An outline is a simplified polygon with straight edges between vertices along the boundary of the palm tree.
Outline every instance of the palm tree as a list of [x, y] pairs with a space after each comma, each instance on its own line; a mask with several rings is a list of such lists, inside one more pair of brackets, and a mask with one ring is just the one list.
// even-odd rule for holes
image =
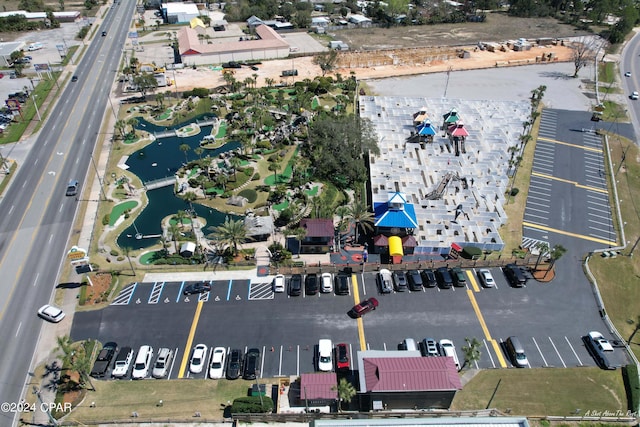
[[178, 238], [180, 230], [179, 229], [178, 225], [174, 223], [170, 223], [169, 226], [169, 232], [171, 233], [172, 239], [173, 240], [176, 254], [179, 253], [178, 242]]
[[114, 126], [114, 130], [119, 134], [122, 139], [124, 139], [126, 135], [126, 128], [127, 124], [124, 120], [120, 119], [121, 120], [117, 120]]
[[358, 240], [358, 231], [359, 227], [362, 227], [363, 231], [373, 231], [374, 217], [373, 213], [369, 211], [367, 206], [359, 200], [355, 200], [349, 207], [349, 216], [355, 224], [355, 231], [354, 240], [357, 244]]
[[201, 147], [198, 147], [194, 149], [194, 152], [198, 155], [200, 160], [202, 159], [202, 154], [204, 153], [205, 149]]
[[187, 144], [182, 144], [179, 146], [179, 150], [183, 152], [185, 156], [185, 164], [188, 164], [187, 152], [192, 148]]
[[234, 181], [237, 181], [237, 175], [236, 177], [237, 170], [241, 165], [242, 162], [241, 159], [236, 156], [235, 156], [231, 158], [229, 162], [233, 169], [234, 173]]
[[277, 171], [279, 170], [280, 166], [280, 162], [278, 161], [274, 161], [269, 164], [268, 169], [269, 171], [273, 171], [274, 173], [274, 185], [277, 185], [278, 178], [277, 177]]
[[464, 354], [464, 363], [460, 370], [464, 369], [466, 366], [476, 362], [480, 359], [481, 355], [480, 348], [481, 344], [475, 337], [471, 339], [467, 337], [465, 339], [466, 345], [461, 348]]
[[557, 244], [552, 247], [549, 254], [550, 258], [549, 266], [545, 273], [542, 279], [546, 278], [547, 275], [550, 270], [553, 269], [555, 262], [561, 258], [567, 250], [566, 248], [559, 244]]
[[132, 249], [132, 248], [128, 246], [123, 246], [122, 249], [125, 256], [126, 256], [129, 263], [134, 277], [136, 274], [136, 272], [133, 264], [131, 260], [130, 256]]
[[158, 93], [155, 95], [155, 99], [157, 103], [161, 110], [163, 108], [164, 94], [162, 93]]
[[216, 227], [213, 227], [213, 234], [217, 240], [224, 244], [230, 245], [233, 251], [233, 255], [236, 256], [238, 252], [238, 245], [244, 243], [247, 239], [244, 221], [240, 220], [235, 221], [227, 217], [224, 223]]
[[293, 235], [297, 241], [298, 243], [298, 258], [300, 257], [301, 247], [301, 241], [305, 238], [307, 234], [307, 230], [305, 228], [301, 227], [297, 227], [288, 230], [288, 234]]
[[215, 181], [216, 185], [221, 187], [223, 191], [226, 191], [226, 185], [228, 182], [228, 177], [225, 173], [220, 173], [216, 176]]
[[180, 228], [184, 228], [184, 219], [188, 217], [188, 215], [186, 211], [182, 210], [178, 210], [176, 214], [175, 215], [176, 220], [180, 222]]
[[193, 210], [193, 201], [197, 200], [198, 199], [198, 195], [194, 192], [193, 191], [189, 191], [182, 195], [182, 199], [189, 203], [190, 209], [192, 212]]
[[337, 391], [339, 400], [338, 405], [338, 410], [342, 412], [342, 402], [350, 403], [352, 399], [356, 394], [355, 387], [345, 378], [341, 378], [337, 385], [332, 387], [332, 391], [333, 390]]
[[266, 77], [268, 78], [265, 78], [265, 83], [268, 88], [271, 88], [275, 83], [275, 79]]
[[95, 390], [90, 378], [89, 373], [93, 364], [92, 355], [87, 353], [86, 348], [87, 342], [82, 346], [75, 345], [72, 341], [69, 335], [66, 335], [57, 337], [57, 344], [56, 351], [62, 362], [63, 366], [66, 366], [69, 370], [77, 372], [79, 376], [78, 386], [85, 388], [87, 383], [89, 384], [91, 390]]
[[535, 265], [533, 269], [535, 271], [537, 270], [542, 258], [547, 252], [549, 248], [549, 247], [548, 243], [541, 241], [537, 242], [532, 247], [538, 251], [538, 256]]
[[136, 127], [138, 124], [138, 119], [134, 117], [132, 117], [126, 121], [126, 125], [129, 126], [131, 126], [132, 130], [131, 131], [132, 136], [135, 138], [135, 131]]

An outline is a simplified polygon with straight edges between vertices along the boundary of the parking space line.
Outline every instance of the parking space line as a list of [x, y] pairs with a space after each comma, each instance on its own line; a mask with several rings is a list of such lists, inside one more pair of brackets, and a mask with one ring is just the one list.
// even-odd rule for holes
[[230, 299], [230, 297], [232, 286], [232, 279], [230, 279], [228, 284], [227, 301], [231, 300]]
[[485, 336], [485, 339], [491, 342], [493, 346], [501, 366], [506, 368], [506, 362], [505, 364], [504, 359], [497, 343], [491, 336], [482, 314], [473, 294], [471, 290], [467, 289], [467, 295], [470, 301]]
[[283, 347], [281, 344], [279, 354], [279, 365], [278, 376], [282, 376], [282, 367], [283, 351]]
[[496, 366], [493, 358], [491, 354], [491, 352], [489, 348], [486, 340], [484, 339], [483, 338], [483, 342], [485, 346], [486, 350], [491, 362], [493, 368], [497, 367]]
[[300, 362], [299, 349], [299, 345], [298, 347], [296, 361], [296, 376], [299, 376], [300, 374]]
[[180, 347], [176, 347], [174, 350], [174, 356], [171, 362], [171, 365], [168, 373], [166, 378], [169, 379], [171, 378], [171, 374], [173, 370], [174, 366], [178, 356], [179, 348]]
[[261, 380], [263, 377], [264, 368], [265, 352], [265, 347], [263, 344], [261, 358], [260, 375]]
[[189, 352], [192, 346], [199, 319], [203, 306], [203, 302], [198, 302], [190, 330], [185, 347], [185, 352], [182, 359], [179, 371], [178, 378], [184, 378], [184, 374], [185, 370], [188, 360]]
[[549, 366], [539, 346], [538, 345], [537, 340], [536, 342], [535, 337], [532, 337], [532, 339], [538, 351], [542, 358], [545, 365], [545, 367], [547, 367]]
[[176, 299], [176, 303], [180, 302], [180, 299], [182, 295], [183, 290], [185, 283], [185, 281], [182, 281], [178, 294]]
[[548, 337], [548, 338], [550, 342], [557, 354], [564, 368], [566, 368], [567, 367], [562, 357], [558, 351], [558, 350], [551, 338], [552, 337]]
[[578, 362], [580, 366], [584, 366], [581, 360], [576, 352], [574, 348], [566, 336], [565, 335], [565, 340], [571, 349], [571, 350], [578, 361]]
[[[475, 292], [480, 292], [480, 289], [477, 283], [475, 276], [476, 275], [474, 274], [473, 275], [471, 270], [465, 270], [466, 274]], [[475, 274], [475, 269], [474, 268], [474, 272]]]
[[578, 238], [585, 240], [591, 241], [608, 245], [616, 246], [618, 242], [593, 237], [581, 234], [574, 233], [561, 230], [550, 227], [545, 226], [541, 224], [536, 224], [531, 222], [523, 221], [523, 227], [530, 227], [536, 229], [568, 236]]
[[549, 138], [542, 137], [538, 137], [537, 140], [547, 142], [563, 145], [576, 148], [582, 149], [586, 151], [589, 151], [593, 152], [602, 153], [602, 149], [583, 146], [571, 143], [569, 143]]
[[110, 305], [128, 305], [132, 298], [138, 283], [136, 282], [122, 289], [118, 295]]
[[159, 300], [162, 291], [165, 284], [165, 282], [154, 282], [148, 301], [148, 304], [157, 304]]
[[353, 355], [352, 346], [350, 342], [349, 344], [349, 355], [351, 356], [349, 360], [349, 366], [350, 370], [353, 370]]

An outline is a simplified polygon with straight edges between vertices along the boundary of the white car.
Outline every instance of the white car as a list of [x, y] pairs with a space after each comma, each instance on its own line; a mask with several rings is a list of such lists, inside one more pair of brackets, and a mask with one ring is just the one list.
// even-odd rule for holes
[[478, 272], [478, 276], [482, 286], [488, 288], [493, 287], [495, 286], [495, 282], [490, 270], [486, 269], [480, 269]]
[[329, 293], [333, 291], [333, 279], [331, 273], [323, 273], [321, 276], [321, 284], [320, 289], [322, 293]]
[[631, 72], [628, 71], [624, 73], [625, 77], [631, 77]]
[[276, 275], [273, 281], [273, 288], [274, 292], [278, 293], [282, 293], [285, 292], [285, 276], [281, 274], [277, 274], [279, 275]]
[[203, 344], [199, 344], [195, 346], [193, 351], [192, 356], [190, 360], [190, 365], [189, 369], [191, 373], [197, 374], [202, 372], [204, 365], [206, 361], [207, 350], [207, 346]]
[[600, 332], [595, 331], [591, 331], [588, 335], [591, 340], [592, 340], [593, 344], [599, 347], [601, 351], [610, 352], [614, 351], [613, 347], [612, 346], [603, 336]]
[[332, 359], [333, 347], [331, 340], [327, 339], [320, 339], [318, 346], [318, 370], [324, 372], [331, 372], [333, 368], [333, 363]]
[[217, 347], [213, 350], [211, 362], [209, 370], [209, 377], [212, 379], [218, 379], [223, 378], [226, 354], [226, 349], [222, 347]]
[[452, 341], [448, 339], [442, 339], [439, 341], [439, 345], [442, 356], [448, 357], [452, 358], [455, 364], [457, 369], [460, 370], [461, 368], [455, 347]]
[[38, 311], [38, 316], [50, 322], [57, 323], [64, 319], [65, 313], [59, 308], [48, 304], [41, 307]]
[[638, 100], [640, 96], [640, 93], [639, 95], [638, 91], [633, 91], [630, 96], [630, 99], [634, 100]]
[[149, 373], [151, 366], [154, 352], [152, 346], [144, 345], [140, 347], [137, 355], [131, 375], [132, 379], [143, 379], [147, 377]]

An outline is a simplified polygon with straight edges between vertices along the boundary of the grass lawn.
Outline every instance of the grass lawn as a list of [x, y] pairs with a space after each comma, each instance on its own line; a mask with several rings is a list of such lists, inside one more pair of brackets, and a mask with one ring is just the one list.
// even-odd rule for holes
[[[96, 392], [88, 392], [87, 397], [71, 416], [73, 420], [83, 423], [98, 420], [131, 419], [132, 412], [138, 412], [140, 419], [169, 419], [189, 419], [196, 411], [201, 413], [202, 419], [215, 420], [223, 420], [223, 405], [239, 397], [247, 396], [251, 382], [242, 380], [229, 381], [225, 380], [196, 380], [192, 379], [176, 380], [149, 380], [139, 381], [101, 381], [93, 380]], [[157, 405], [160, 400], [164, 401], [161, 407]], [[92, 402], [96, 403], [94, 408], [89, 407]], [[270, 384], [267, 379], [260, 382]]]
[[[504, 412], [509, 408], [512, 415], [525, 415], [529, 416], [542, 415], [568, 416], [575, 413], [576, 409], [597, 411], [626, 412], [627, 408], [626, 396], [622, 380], [621, 370], [607, 371], [596, 368], [551, 368], [483, 370], [477, 375], [457, 393], [452, 405], [452, 410], [466, 410], [483, 409], [487, 407], [494, 408]], [[499, 383], [495, 396], [490, 403], [491, 397]]]
[[127, 201], [114, 206], [111, 211], [109, 218], [109, 226], [113, 226], [120, 216], [122, 216], [126, 210], [134, 209], [138, 205], [138, 201], [134, 201], [130, 200], [132, 201]]
[[221, 120], [219, 126], [218, 131], [215, 137], [217, 139], [223, 138], [226, 136], [227, 124], [226, 120]]

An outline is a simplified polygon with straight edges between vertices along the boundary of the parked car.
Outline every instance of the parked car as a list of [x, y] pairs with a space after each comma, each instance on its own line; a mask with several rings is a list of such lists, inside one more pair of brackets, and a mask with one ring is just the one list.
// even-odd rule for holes
[[199, 344], [194, 347], [190, 361], [189, 369], [191, 373], [198, 374], [202, 372], [205, 361], [206, 363], [207, 347], [205, 344]]
[[491, 272], [487, 269], [480, 269], [478, 272], [478, 277], [480, 282], [483, 287], [492, 288], [490, 287], [495, 287], [495, 282]]
[[[586, 336], [582, 338], [586, 348], [590, 355], [591, 355], [599, 368], [606, 370], [615, 370], [616, 366], [611, 364], [606, 355], [609, 350], [604, 351], [604, 347], [605, 348], [599, 340], [604, 339], [600, 333], [593, 331]], [[593, 337], [592, 337], [591, 333], [594, 333]]]
[[330, 339], [320, 339], [318, 345], [318, 353], [317, 357], [318, 369], [319, 371], [328, 372], [332, 371], [333, 365], [332, 360], [332, 356], [333, 348], [332, 343]]
[[333, 291], [333, 281], [332, 274], [330, 273], [322, 273], [321, 278], [321, 292], [324, 293], [329, 293]]
[[65, 318], [65, 313], [59, 308], [48, 304], [41, 307], [37, 312], [39, 317], [50, 322], [55, 323], [59, 322]]
[[505, 345], [509, 358], [510, 356], [511, 361], [514, 366], [519, 368], [523, 368], [528, 366], [528, 360], [523, 347], [517, 337], [512, 336], [507, 339]]
[[305, 294], [308, 295], [316, 295], [319, 289], [319, 278], [317, 274], [308, 274], [305, 278]]
[[336, 345], [336, 366], [337, 370], [348, 370], [350, 367], [350, 362], [348, 348], [347, 344], [341, 343]]
[[292, 296], [300, 296], [302, 293], [302, 276], [299, 274], [295, 274], [291, 276], [289, 283], [289, 295]]
[[147, 377], [149, 373], [151, 366], [153, 355], [153, 347], [146, 345], [140, 347], [137, 355], [132, 372], [132, 379], [143, 379]]
[[375, 298], [370, 298], [363, 301], [353, 307], [347, 314], [352, 318], [358, 318], [371, 311], [375, 310], [378, 306], [378, 300]]
[[285, 276], [281, 274], [277, 274], [279, 275], [276, 275], [273, 281], [273, 291], [276, 293], [283, 293], [285, 290]]
[[424, 288], [425, 287], [431, 288], [437, 286], [437, 281], [435, 273], [432, 269], [426, 269], [421, 271], [421, 275]]
[[449, 271], [446, 267], [439, 267], [436, 271], [436, 276], [439, 288], [448, 289], [453, 286], [453, 280]]
[[507, 264], [503, 269], [503, 271], [510, 284], [515, 287], [521, 287], [525, 286], [526, 282], [526, 278], [523, 273], [521, 269], [517, 265], [513, 264]]
[[335, 276], [335, 293], [338, 295], [348, 295], [350, 291], [350, 276], [344, 273], [340, 273]]
[[260, 353], [259, 349], [255, 348], [250, 348], [247, 352], [244, 363], [243, 379], [247, 380], [251, 380], [256, 379], [260, 358]]
[[168, 348], [159, 348], [157, 358], [153, 366], [152, 373], [152, 377], [159, 379], [166, 377], [168, 374], [171, 363], [173, 359], [173, 351]]
[[405, 273], [402, 271], [394, 271], [392, 274], [394, 285], [396, 292], [403, 292], [407, 290], [408, 288]]
[[129, 347], [123, 347], [120, 351], [116, 357], [115, 363], [112, 372], [112, 377], [117, 378], [124, 378], [127, 374], [134, 354], [133, 350]]
[[207, 282], [198, 282], [196, 283], [188, 284], [188, 285], [184, 287], [183, 292], [184, 295], [188, 295], [205, 293], [211, 291], [211, 284]]
[[596, 331], [592, 331], [587, 334], [594, 346], [600, 350], [606, 352], [614, 352], [613, 346], [609, 342], [609, 341], [605, 339], [601, 333]]
[[238, 379], [242, 370], [243, 354], [242, 350], [238, 349], [232, 349], [229, 355], [227, 364], [226, 373], [226, 378], [230, 380]]
[[422, 291], [423, 289], [423, 282], [419, 271], [417, 270], [411, 270], [409, 271], [408, 271], [406, 276], [407, 276], [409, 288], [412, 291]]
[[382, 268], [377, 275], [377, 280], [379, 288], [380, 293], [384, 294], [393, 292], [393, 280], [391, 272], [387, 269]]
[[65, 192], [66, 196], [75, 196], [77, 193], [79, 184], [77, 180], [70, 180], [68, 184]]
[[213, 351], [210, 365], [209, 370], [209, 377], [212, 379], [219, 379], [223, 378], [224, 368], [225, 364], [226, 350], [224, 347], [216, 347]]
[[239, 69], [243, 66], [239, 63], [234, 61], [230, 61], [222, 64], [222, 68]]
[[437, 347], [437, 343], [435, 339], [431, 338], [424, 338], [420, 344], [422, 356], [432, 357], [440, 355]]
[[455, 267], [451, 269], [451, 274], [453, 281], [453, 285], [457, 287], [465, 287], [466, 285], [466, 276], [463, 270], [459, 267]]
[[457, 369], [460, 370], [461, 368], [455, 347], [452, 341], [448, 339], [440, 339], [439, 344], [440, 354], [445, 357], [450, 357], [452, 358]]
[[113, 358], [118, 350], [116, 342], [107, 342], [99, 353], [95, 361], [92, 369], [89, 376], [96, 378], [101, 378], [105, 376]]

